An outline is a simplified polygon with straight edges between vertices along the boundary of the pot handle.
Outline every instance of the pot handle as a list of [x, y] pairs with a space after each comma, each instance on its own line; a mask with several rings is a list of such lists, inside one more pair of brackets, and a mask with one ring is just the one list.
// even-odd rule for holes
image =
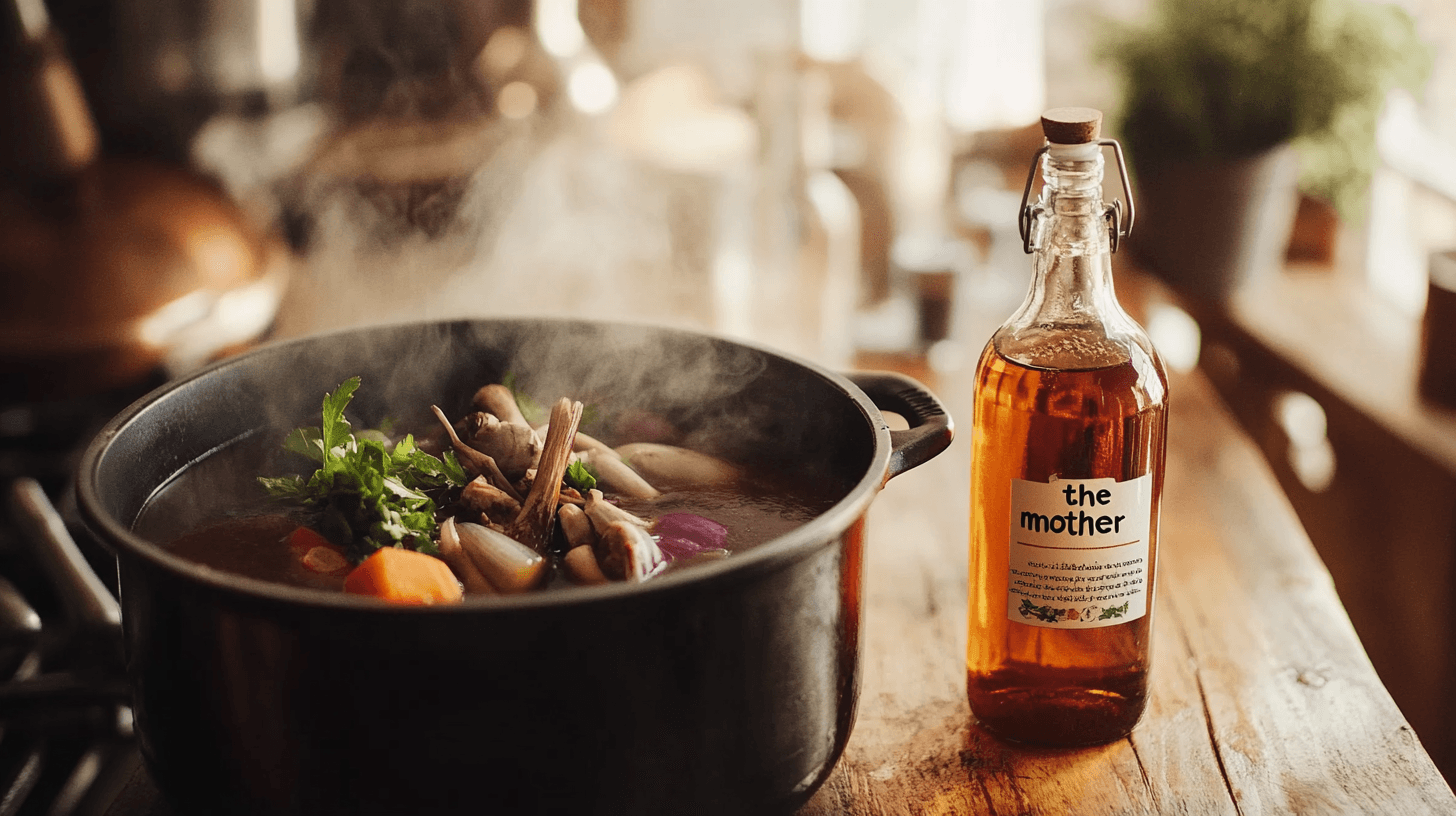
[[856, 371], [846, 373], [846, 377], [863, 391], [877, 407], [903, 416], [909, 425], [908, 430], [890, 430], [892, 448], [886, 481], [932, 459], [948, 447], [954, 435], [954, 422], [938, 398], [919, 382], [898, 372], [884, 371]]

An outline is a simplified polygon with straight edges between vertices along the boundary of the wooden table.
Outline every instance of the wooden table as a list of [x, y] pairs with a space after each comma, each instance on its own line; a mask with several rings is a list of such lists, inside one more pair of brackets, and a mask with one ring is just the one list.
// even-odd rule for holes
[[1393, 814], [1456, 813], [1456, 799], [1380, 681], [1339, 602], [1329, 576], [1260, 453], [1238, 427], [1204, 377], [1196, 372], [1173, 376], [1167, 476], [1162, 517], [1160, 580], [1154, 610], [1152, 693], [1146, 716], [1130, 737], [1103, 747], [1069, 750], [1030, 749], [997, 741], [977, 726], [964, 697], [971, 376], [933, 384], [959, 422], [958, 438], [942, 456], [892, 481], [870, 510], [863, 687], [856, 728], [839, 767], [798, 816], [911, 814]]
[[[1148, 714], [1130, 737], [1108, 745], [1074, 750], [1031, 749], [997, 741], [975, 725], [964, 696], [971, 374], [944, 377], [900, 359], [892, 364], [920, 377], [944, 400], [958, 423], [957, 441], [937, 458], [891, 481], [869, 510], [862, 690], [855, 732], [836, 771], [797, 816], [873, 816], [1181, 814], [1456, 814], [1456, 799], [1373, 669], [1324, 567], [1265, 460], [1200, 372], [1174, 374], [1158, 591], [1154, 609], [1154, 665]], [[145, 772], [139, 770], [107, 816], [168, 816]]]
[[[1259, 452], [1232, 419], [1206, 380], [1196, 373], [1173, 376], [1167, 477], [1162, 518], [1160, 581], [1154, 609], [1154, 663], [1149, 711], [1130, 737], [1105, 746], [1070, 750], [1031, 749], [999, 742], [976, 726], [964, 698], [964, 677], [970, 392], [967, 382], [935, 383], [959, 424], [959, 436], [946, 453], [890, 482], [869, 511], [862, 696], [854, 735], [833, 775], [797, 816], [950, 816], [954, 814], [1098, 814], [1391, 814], [1401, 816], [1456, 813], [1456, 799], [1376, 675], [1309, 540]], [[141, 770], [108, 814], [162, 816], [169, 813]]]
[[[1291, 265], [1283, 271], [1255, 281], [1223, 305], [1189, 304], [1202, 326], [1209, 379], [1240, 424], [1259, 445], [1331, 575], [1345, 607], [1385, 685], [1446, 777], [1456, 780], [1456, 709], [1449, 691], [1456, 680], [1456, 607], [1448, 601], [1456, 591], [1456, 409], [1428, 402], [1419, 396], [1420, 317], [1400, 312], [1374, 296], [1351, 269]], [[1294, 392], [1314, 401], [1324, 415], [1323, 430], [1296, 440], [1281, 409]], [[1298, 468], [1301, 447], [1324, 444], [1334, 472], [1311, 479]]]

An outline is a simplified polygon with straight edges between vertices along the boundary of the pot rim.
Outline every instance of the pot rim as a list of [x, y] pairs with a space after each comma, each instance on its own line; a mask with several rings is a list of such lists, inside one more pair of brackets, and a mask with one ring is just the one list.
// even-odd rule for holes
[[[554, 317], [514, 317], [400, 321], [352, 327], [271, 342], [208, 366], [155, 388], [108, 421], [86, 448], [77, 468], [76, 495], [83, 522], [117, 557], [132, 556], [183, 581], [249, 601], [294, 606], [310, 606], [364, 613], [429, 615], [464, 614], [491, 609], [512, 610], [608, 603], [623, 597], [639, 597], [682, 590], [735, 575], [746, 575], [799, 559], [831, 543], [862, 516], [887, 479], [892, 448], [889, 428], [880, 410], [861, 389], [844, 376], [811, 361], [757, 342], [701, 331], [635, 322]], [[157, 409], [188, 385], [226, 368], [246, 364], [255, 357], [300, 345], [375, 331], [457, 325], [584, 325], [706, 338], [754, 350], [788, 362], [818, 377], [853, 401], [875, 439], [870, 465], [841, 498], [820, 515], [782, 535], [721, 560], [670, 573], [639, 584], [616, 582], [593, 586], [576, 586], [510, 595], [466, 596], [461, 603], [417, 606], [384, 603], [372, 598], [281, 584], [211, 568], [173, 554], [161, 545], [145, 540], [105, 510], [98, 481], [99, 466], [117, 438], [149, 410]], [[185, 463], [164, 481], [152, 487], [147, 502], [191, 466], [257, 433], [261, 427], [228, 440]]]

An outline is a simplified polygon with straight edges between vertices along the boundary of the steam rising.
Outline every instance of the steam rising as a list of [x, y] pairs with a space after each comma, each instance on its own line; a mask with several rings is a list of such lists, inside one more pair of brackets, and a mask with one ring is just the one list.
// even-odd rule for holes
[[588, 431], [613, 444], [640, 439], [623, 435], [619, 420], [642, 411], [664, 420], [683, 436], [670, 440], [711, 451], [756, 455], [773, 414], [785, 413], [783, 404], [757, 404], [750, 412], [736, 396], [763, 386], [771, 357], [755, 349], [702, 336], [642, 326], [545, 319], [381, 326], [307, 339], [272, 351], [280, 357], [253, 367], [236, 391], [262, 394], [276, 436], [298, 425], [315, 424], [322, 396], [348, 377], [361, 376], [362, 384], [349, 413], [351, 420], [367, 428], [388, 417], [404, 422], [402, 430], [429, 432], [428, 405], [439, 404], [452, 419], [463, 415], [476, 388], [510, 377], [517, 391], [542, 406], [564, 395], [587, 402], [602, 424]]
[[[569, 71], [582, 56], [552, 54], [510, 3], [447, 26], [448, 5], [366, 3], [330, 6], [321, 53], [322, 86], [335, 96], [330, 128], [311, 139], [273, 141], [310, 146], [298, 163], [278, 162], [280, 179], [259, 179], [249, 150], [209, 152], [211, 167], [241, 198], [271, 196], [300, 237], [300, 263], [275, 322], [274, 337], [285, 339], [371, 326], [476, 318], [577, 318], [708, 331], [753, 332], [778, 348], [813, 355], [773, 337], [806, 333], [786, 311], [782, 275], [766, 274], [749, 245], [755, 220], [780, 221], [778, 210], [766, 215], [752, 192], [759, 126], [749, 114], [716, 98], [710, 82], [690, 71], [665, 72], [624, 88], [612, 116], [588, 116], [570, 104]], [[583, 341], [581, 324], [556, 323], [555, 335], [538, 326], [529, 344], [504, 350], [467, 378], [459, 358], [497, 347], [498, 336], [462, 336], [457, 326], [410, 334], [361, 334], [339, 345], [340, 360], [308, 360], [304, 395], [279, 399], [278, 427], [292, 427], [312, 416], [324, 391], [355, 374], [367, 374], [358, 401], [397, 409], [468, 398], [475, 388], [509, 374], [537, 400], [569, 396], [621, 410], [637, 407], [688, 414], [753, 382], [766, 365], [760, 353], [734, 345], [647, 332], [610, 332]], [[745, 257], [741, 297], [723, 298], [723, 257]], [[773, 299], [771, 328], [754, 322], [755, 297]], [[698, 167], [667, 160], [665, 148], [700, 157]], [[512, 102], [522, 88], [531, 89], [531, 105]], [[725, 315], [725, 303], [744, 314]]]
[[575, 132], [541, 143], [528, 125], [503, 121], [497, 126], [513, 131], [494, 144], [489, 159], [469, 177], [436, 183], [434, 189], [447, 213], [420, 225], [421, 213], [408, 209], [413, 199], [418, 208], [420, 185], [369, 186], [346, 183], [321, 184], [309, 192], [308, 207], [313, 216], [307, 264], [280, 317], [280, 333], [289, 336], [352, 326], [425, 319], [516, 316], [566, 316], [653, 323], [703, 329], [711, 328], [707, 252], [713, 208], [711, 183], [643, 166], [601, 144], [597, 133]]
[[[614, 405], [677, 407], [712, 401], [736, 392], [764, 371], [764, 357], [759, 353], [746, 348], [674, 334], [598, 331], [575, 329], [568, 334], [544, 333], [519, 349], [512, 362], [524, 386], [542, 398], [580, 394]], [[491, 340], [489, 329], [475, 332], [478, 339]]]

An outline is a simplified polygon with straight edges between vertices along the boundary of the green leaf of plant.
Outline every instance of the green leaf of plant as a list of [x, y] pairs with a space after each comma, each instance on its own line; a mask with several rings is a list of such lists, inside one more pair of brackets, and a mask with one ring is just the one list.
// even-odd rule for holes
[[414, 439], [412, 434], [407, 434], [396, 443], [390, 452], [396, 463], [404, 462], [408, 462], [410, 457], [417, 449]]
[[443, 457], [444, 473], [449, 479], [453, 485], [462, 486], [469, 483], [470, 479], [459, 462], [453, 451], [445, 451]]
[[306, 499], [310, 493], [306, 482], [300, 476], [291, 475], [279, 477], [258, 477], [258, 481], [269, 495], [275, 498], [302, 500]]
[[407, 487], [399, 479], [381, 476], [383, 488], [396, 498], [414, 502], [424, 502], [429, 501], [428, 497]]
[[361, 560], [382, 546], [402, 546], [429, 553], [438, 552], [433, 539], [437, 533], [435, 496], [465, 485], [469, 480], [452, 451], [439, 459], [419, 449], [413, 437], [408, 435], [391, 446], [386, 436], [365, 430], [356, 435], [343, 415], [360, 384], [358, 376], [345, 381], [322, 401], [321, 426], [297, 428], [285, 438], [284, 447], [313, 459], [319, 466], [306, 478], [291, 476], [258, 479], [262, 487], [277, 498], [325, 509], [319, 526], [328, 538], [344, 545], [353, 559]]
[[565, 471], [564, 480], [568, 486], [573, 487], [584, 493], [596, 487], [597, 481], [595, 474], [584, 462], [578, 460], [570, 463]]
[[325, 397], [322, 406], [322, 422], [321, 429], [325, 451], [331, 453], [337, 448], [348, 446], [352, 441], [351, 425], [344, 416], [344, 411], [360, 385], [360, 378], [356, 376], [345, 381], [333, 392]]
[[284, 449], [301, 454], [317, 462], [323, 463], [326, 459], [320, 428], [315, 427], [301, 427], [293, 430], [284, 439]]

